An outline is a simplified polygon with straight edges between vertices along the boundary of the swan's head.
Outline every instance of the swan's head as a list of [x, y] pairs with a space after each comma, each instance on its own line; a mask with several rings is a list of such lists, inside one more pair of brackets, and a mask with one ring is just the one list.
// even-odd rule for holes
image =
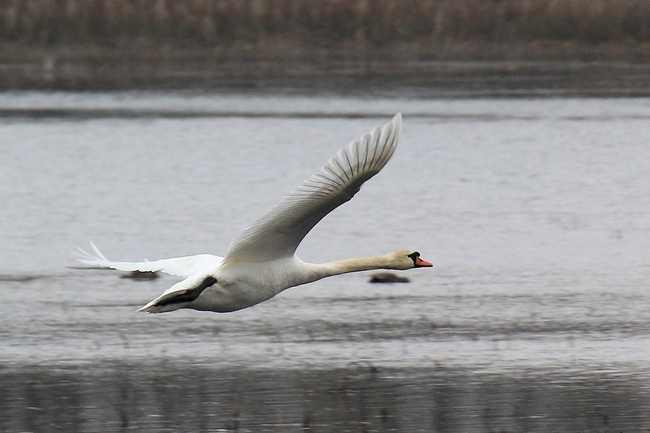
[[420, 253], [416, 251], [406, 250], [401, 250], [389, 254], [392, 269], [400, 270], [404, 270], [413, 268], [426, 267], [433, 267], [432, 263], [426, 261], [420, 258]]

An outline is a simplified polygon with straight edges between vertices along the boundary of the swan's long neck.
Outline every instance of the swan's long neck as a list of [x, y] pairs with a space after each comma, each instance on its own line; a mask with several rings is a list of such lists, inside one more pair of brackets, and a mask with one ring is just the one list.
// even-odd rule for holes
[[308, 272], [307, 278], [309, 283], [323, 278], [347, 273], [371, 270], [384, 269], [395, 269], [394, 263], [390, 256], [379, 256], [341, 260], [319, 264], [305, 263], [306, 268]]

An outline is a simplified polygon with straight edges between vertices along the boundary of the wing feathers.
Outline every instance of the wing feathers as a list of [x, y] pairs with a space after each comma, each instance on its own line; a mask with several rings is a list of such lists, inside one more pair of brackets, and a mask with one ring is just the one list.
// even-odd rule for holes
[[114, 262], [107, 259], [99, 250], [91, 240], [90, 244], [95, 254], [94, 255], [79, 248], [74, 253], [80, 257], [76, 260], [92, 268], [114, 269], [129, 272], [133, 271], [148, 272], [161, 272], [177, 276], [187, 277], [202, 269], [214, 267], [221, 263], [223, 258], [213, 255], [205, 254], [175, 258], [165, 259], [154, 261], [132, 262]]
[[309, 231], [327, 214], [353, 197], [365, 182], [381, 170], [393, 154], [398, 142], [401, 129], [401, 115], [397, 114], [391, 121], [354, 141], [346, 148], [342, 149], [318, 172], [304, 182], [234, 240], [224, 260], [225, 262], [238, 260], [259, 262], [293, 255], [299, 244]]
[[207, 288], [215, 284], [218, 281], [213, 277], [212, 272], [216, 269], [209, 269], [199, 272], [177, 283], [167, 290], [160, 296], [137, 310], [143, 312], [155, 313], [175, 310], [181, 308], [178, 304], [185, 304], [195, 299]]

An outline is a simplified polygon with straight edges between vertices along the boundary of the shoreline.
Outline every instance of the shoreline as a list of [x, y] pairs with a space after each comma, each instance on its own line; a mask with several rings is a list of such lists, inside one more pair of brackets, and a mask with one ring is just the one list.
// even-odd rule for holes
[[18, 44], [0, 44], [0, 91], [26, 90], [78, 91], [159, 90], [197, 89], [219, 91], [232, 91], [408, 95], [414, 97], [453, 97], [646, 96], [650, 96], [650, 44], [592, 46], [565, 42], [531, 42], [516, 44], [461, 42], [434, 46], [426, 43], [401, 43], [379, 48], [361, 44], [330, 48], [307, 49], [275, 40], [253, 45], [239, 44], [216, 48], [191, 48], [137, 45], [128, 49], [87, 46], [28, 47]]

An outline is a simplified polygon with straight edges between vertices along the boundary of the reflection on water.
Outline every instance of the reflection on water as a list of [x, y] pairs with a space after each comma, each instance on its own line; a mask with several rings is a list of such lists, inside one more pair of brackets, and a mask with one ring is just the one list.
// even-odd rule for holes
[[575, 371], [514, 371], [507, 374], [494, 374], [442, 368], [424, 369], [388, 369], [367, 365], [325, 370], [253, 370], [244, 368], [216, 369], [194, 364], [137, 364], [116, 363], [109, 365], [59, 368], [33, 367], [0, 371], [2, 415], [0, 425], [1, 431], [65, 431], [69, 432], [134, 431], [152, 432], [167, 431], [201, 432], [206, 431], [268, 431], [287, 432], [310, 431], [337, 432], [427, 431], [444, 432], [618, 432], [647, 431], [650, 425], [648, 388], [638, 385], [648, 377], [636, 375], [621, 376], [604, 371], [577, 376]]
[[[646, 431], [650, 366], [650, 269], [647, 252], [650, 241], [650, 99], [403, 100], [324, 97], [196, 95], [162, 93], [64, 94], [0, 94], [5, 116], [0, 122], [0, 298], [0, 431], [495, 431], [583, 432]], [[409, 272], [410, 284], [369, 284], [367, 273], [345, 275], [290, 290], [258, 306], [229, 315], [184, 311], [155, 316], [134, 312], [177, 281], [168, 276], [146, 281], [123, 280], [118, 273], [69, 269], [72, 249], [92, 239], [110, 259], [141, 260], [204, 253], [223, 254], [234, 236], [319, 167], [339, 148], [400, 110], [405, 115], [402, 142], [390, 164], [349, 203], [324, 219], [299, 249], [300, 258], [315, 262], [383, 253], [402, 248], [417, 249], [437, 267]], [[46, 110], [46, 120], [21, 116], [34, 108]]]

